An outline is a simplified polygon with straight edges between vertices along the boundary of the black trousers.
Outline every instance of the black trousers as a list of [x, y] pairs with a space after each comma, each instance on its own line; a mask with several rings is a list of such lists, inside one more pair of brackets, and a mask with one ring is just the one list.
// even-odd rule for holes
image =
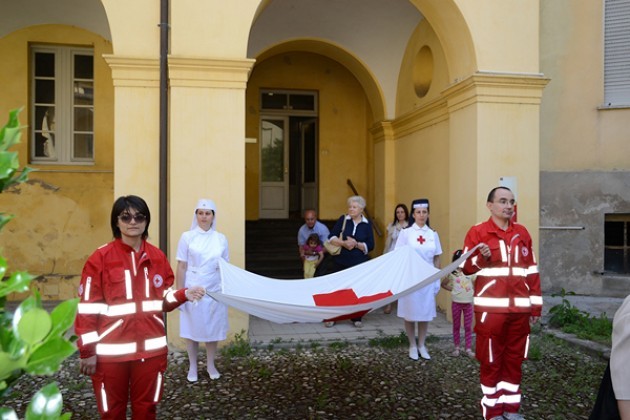
[[610, 369], [610, 361], [605, 370], [600, 386], [593, 410], [588, 420], [620, 420], [620, 415], [618, 409], [617, 402], [612, 385]]

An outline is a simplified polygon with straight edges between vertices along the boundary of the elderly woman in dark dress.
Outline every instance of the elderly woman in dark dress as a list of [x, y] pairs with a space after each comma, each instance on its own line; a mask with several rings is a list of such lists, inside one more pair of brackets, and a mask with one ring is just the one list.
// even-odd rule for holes
[[[360, 196], [352, 196], [347, 199], [348, 210], [348, 214], [340, 216], [330, 233], [329, 240], [333, 245], [341, 246], [341, 252], [337, 255], [333, 256], [333, 263], [331, 268], [331, 272], [337, 272], [362, 263], [369, 259], [368, 253], [374, 248], [374, 239], [371, 225], [368, 220], [363, 214], [366, 203], [364, 198]], [[362, 327], [362, 323], [361, 318], [353, 318], [352, 321], [354, 326], [358, 328]], [[330, 327], [334, 326], [334, 321], [326, 321], [325, 326]]]

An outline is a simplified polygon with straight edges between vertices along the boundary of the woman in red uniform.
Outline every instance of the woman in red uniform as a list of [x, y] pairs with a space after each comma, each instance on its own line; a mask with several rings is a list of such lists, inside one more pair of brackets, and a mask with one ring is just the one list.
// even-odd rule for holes
[[163, 391], [163, 376], [167, 362], [167, 345], [163, 312], [173, 310], [187, 300], [193, 301], [202, 298], [206, 291], [200, 287], [188, 289], [172, 290], [174, 275], [166, 257], [158, 248], [146, 242], [150, 220], [149, 208], [142, 198], [131, 195], [118, 198], [114, 203], [111, 214], [111, 226], [114, 240], [96, 250], [88, 259], [83, 269], [79, 291], [80, 301], [75, 326], [80, 354], [80, 372], [91, 376], [100, 414], [103, 419], [126, 419], [127, 401], [131, 400], [132, 418], [156, 419], [156, 408]]

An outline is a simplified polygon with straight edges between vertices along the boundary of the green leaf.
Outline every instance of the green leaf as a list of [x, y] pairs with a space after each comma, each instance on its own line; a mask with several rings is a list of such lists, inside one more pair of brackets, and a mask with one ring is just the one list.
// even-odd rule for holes
[[63, 336], [67, 330], [71, 328], [74, 323], [77, 311], [79, 299], [75, 298], [76, 299], [67, 300], [62, 302], [53, 309], [51, 316], [53, 328], [51, 332], [51, 336]]
[[28, 291], [30, 283], [34, 277], [26, 272], [15, 272], [5, 281], [0, 281], [0, 297], [4, 297], [13, 292], [24, 292]]
[[22, 109], [22, 108], [10, 111], [9, 115], [9, 119], [5, 126], [0, 130], [0, 150], [5, 150], [15, 144], [18, 143], [21, 135], [20, 128], [19, 120], [18, 116]]
[[35, 394], [27, 408], [25, 419], [28, 420], [35, 419], [39, 420], [52, 419], [58, 419], [61, 414], [63, 406], [63, 398], [55, 382], [47, 385]]
[[39, 295], [36, 292], [35, 295], [27, 297], [17, 308], [14, 314], [12, 322], [12, 327], [16, 335], [17, 333], [17, 328], [22, 316], [29, 311], [36, 308], [42, 309], [41, 301], [37, 299]]
[[5, 272], [6, 274], [7, 263], [6, 259], [4, 259], [1, 255], [0, 258], [0, 279], [4, 278]]
[[10, 111], [9, 114], [9, 119], [2, 130], [0, 132], [0, 139], [2, 139], [3, 138], [5, 129], [9, 127], [14, 127], [19, 126], [18, 115], [21, 112], [22, 108], [18, 108], [20, 109], [15, 109]]
[[[6, 311], [4, 312], [0, 312], [0, 350], [10, 354], [10, 358], [17, 359], [23, 356], [26, 353], [28, 345], [15, 337], [13, 325], [14, 314], [10, 311]], [[5, 298], [0, 298], [0, 302], [6, 300]]]
[[30, 356], [25, 368], [28, 373], [36, 375], [50, 375], [58, 371], [62, 362], [76, 351], [76, 347], [66, 340], [60, 337], [55, 337], [48, 340], [43, 344], [34, 352]]
[[0, 179], [9, 178], [19, 167], [19, 161], [17, 152], [10, 152], [4, 151], [0, 153]]
[[17, 359], [13, 357], [9, 354], [5, 352], [0, 352], [0, 380], [4, 380], [12, 375], [16, 370], [20, 370], [25, 368], [26, 364], [26, 357], [17, 358]]
[[14, 182], [17, 183], [21, 183], [27, 181], [29, 173], [35, 171], [35, 169], [29, 167], [25, 167], [22, 169], [22, 173], [19, 176], [15, 178]]
[[34, 308], [24, 313], [18, 323], [17, 329], [15, 333], [16, 337], [29, 344], [34, 345], [40, 343], [50, 332], [52, 325], [50, 314], [46, 310], [39, 308]]
[[[4, 213], [0, 213], [0, 230], [2, 229], [4, 225], [10, 221], [14, 216], [9, 214]], [[1, 275], [0, 278], [2, 277]]]
[[24, 342], [20, 340], [16, 339], [12, 329], [5, 329], [5, 331], [2, 331], [1, 337], [2, 341], [2, 351], [10, 354], [13, 359], [17, 359], [25, 355], [28, 349], [28, 345]]
[[5, 420], [18, 420], [18, 418], [16, 412], [12, 409], [7, 407], [3, 407], [1, 408], [0, 409], [0, 419]]
[[12, 177], [4, 179], [0, 177], [0, 192], [1, 192], [11, 186], [24, 182], [28, 179], [28, 174], [34, 170], [30, 168], [25, 167], [20, 175], [16, 177]]
[[[18, 118], [21, 109], [10, 111], [8, 123], [0, 129], [0, 192], [13, 185], [26, 181], [32, 169], [25, 167], [19, 175], [15, 176], [19, 166], [19, 160], [17, 152], [9, 152], [8, 149], [20, 142], [23, 127], [20, 126]], [[0, 229], [8, 220], [4, 219], [0, 219]]]
[[5, 127], [4, 132], [4, 144], [5, 144], [4, 148], [5, 150], [10, 147], [20, 142], [21, 134], [21, 127], [17, 126], [10, 127]]

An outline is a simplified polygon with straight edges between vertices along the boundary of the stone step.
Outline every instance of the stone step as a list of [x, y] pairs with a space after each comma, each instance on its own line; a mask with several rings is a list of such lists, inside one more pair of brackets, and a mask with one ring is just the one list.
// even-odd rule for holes
[[278, 279], [293, 279], [302, 277], [302, 267], [297, 248], [297, 233], [304, 220], [298, 219], [263, 219], [256, 221], [246, 221], [246, 243], [245, 262], [246, 270], [267, 277]]

